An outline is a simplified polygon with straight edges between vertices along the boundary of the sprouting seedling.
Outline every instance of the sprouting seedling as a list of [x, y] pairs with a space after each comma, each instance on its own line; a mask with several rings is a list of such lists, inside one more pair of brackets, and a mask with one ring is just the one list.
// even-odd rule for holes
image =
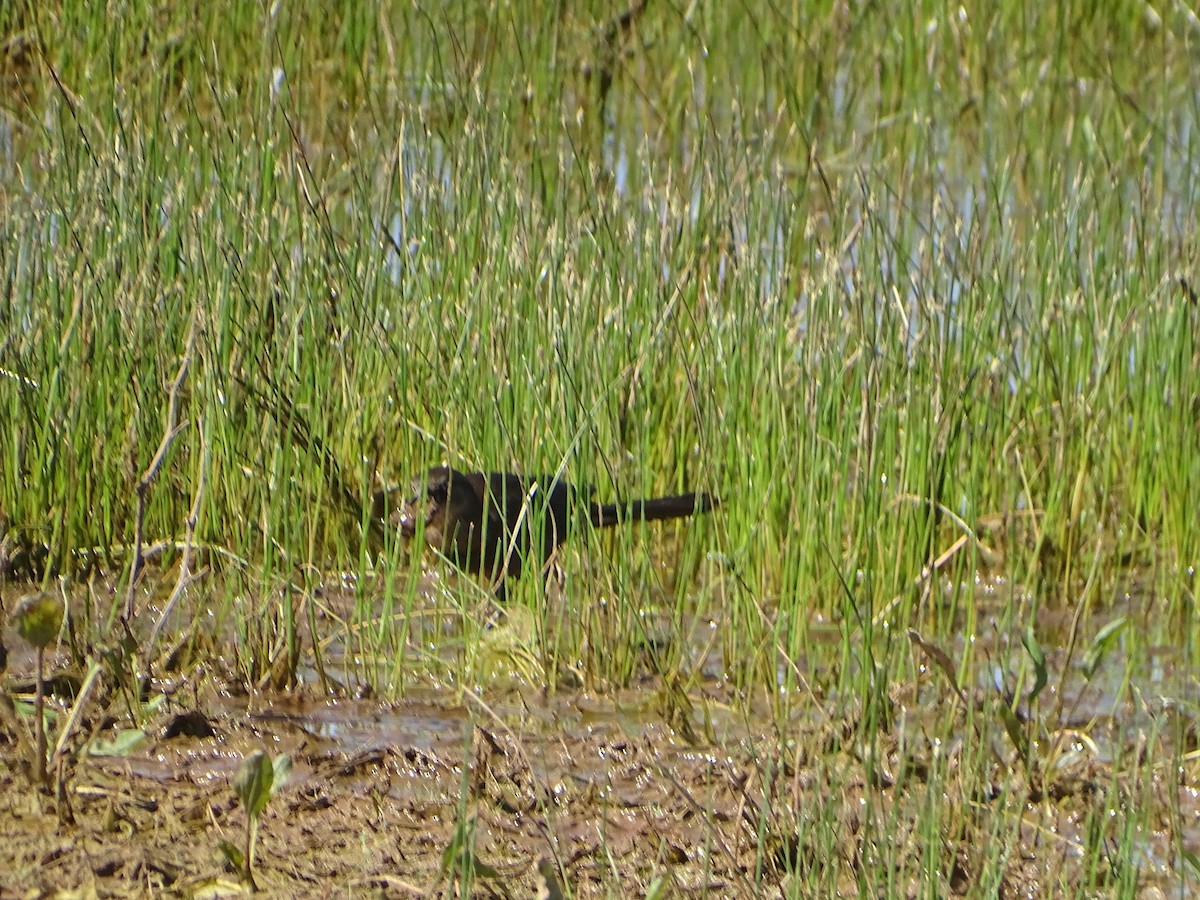
[[[259, 818], [271, 797], [286, 783], [291, 767], [291, 758], [285, 754], [271, 758], [267, 753], [259, 751], [245, 760], [236, 775], [233, 786], [247, 813], [246, 851], [241, 861], [246, 879], [252, 890], [257, 890], [253, 875], [254, 858]], [[224, 852], [236, 865], [239, 861], [236, 849], [231, 846], [222, 846]]]
[[12, 623], [20, 637], [36, 648], [36, 682], [34, 718], [36, 747], [34, 765], [35, 779], [40, 783], [47, 783], [47, 745], [44, 718], [44, 650], [56, 637], [62, 625], [65, 609], [62, 600], [54, 594], [41, 592], [23, 598], [17, 605], [12, 615]]

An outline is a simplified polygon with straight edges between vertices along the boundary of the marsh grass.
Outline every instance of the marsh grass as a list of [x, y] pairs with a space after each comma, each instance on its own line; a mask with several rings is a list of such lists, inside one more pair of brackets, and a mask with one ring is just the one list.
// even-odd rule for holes
[[[192, 534], [201, 565], [187, 593], [246, 684], [294, 683], [300, 662], [326, 673], [324, 654], [339, 646], [346, 680], [395, 696], [415, 677], [471, 686], [509, 664], [526, 677], [602, 689], [630, 684], [649, 671], [697, 688], [705, 660], [746, 696], [769, 692], [780, 729], [811, 703], [850, 715], [853, 770], [900, 730], [889, 690], [924, 677], [904, 629], [949, 646], [955, 634], [994, 636], [985, 651], [969, 640], [954, 662], [962, 689], [1030, 676], [1030, 659], [1013, 636], [1045, 610], [1079, 610], [1063, 640], [1072, 667], [1123, 596], [1136, 591], [1140, 625], [1123, 636], [1113, 698], [1136, 697], [1150, 646], [1169, 645], [1180, 667], [1194, 663], [1197, 533], [1195, 160], [1191, 30], [1138, 4], [963, 5], [949, 16], [901, 3], [894, 17], [827, 4], [649, 6], [624, 30], [600, 6], [522, 20], [514, 8], [299, 10], [248, 6], [234, 14], [146, 1], [110, 21], [86, 4], [21, 5], [2, 14], [7, 84], [0, 262], [6, 297], [0, 317], [0, 517], [25, 576], [115, 579], [114, 597], [129, 589], [139, 482], [172, 428], [169, 387], [181, 370], [177, 433], [144, 493], [145, 550], [162, 541], [144, 578], [170, 579]], [[703, 488], [723, 497], [721, 511], [685, 525], [578, 534], [562, 555], [563, 582], [525, 578], [509, 601], [523, 616], [496, 664], [487, 596], [462, 579], [433, 601], [418, 592], [417, 564], [392, 536], [373, 548], [357, 498], [442, 460], [461, 467], [557, 473], [608, 498]], [[938, 894], [955, 867], [942, 848], [986, 833], [1000, 849], [970, 867], [978, 885], [1004, 883], [1022, 833], [1019, 813], [972, 821], [971, 798], [994, 782], [991, 701], [949, 710], [926, 730], [946, 738], [974, 729], [979, 742], [961, 762], [926, 760], [925, 802], [866, 810], [857, 889], [872, 893], [871, 865], [891, 874], [884, 890]], [[1122, 848], [1063, 885], [1132, 891], [1145, 763], [1120, 743], [1082, 846]], [[761, 834], [786, 832], [770, 865], [839, 889], [848, 869], [829, 858], [840, 813], [762, 807]], [[84, 620], [87, 643], [109, 641], [122, 619], [117, 605]], [[1036, 707], [1042, 742], [1067, 724], [1061, 698]], [[982, 571], [1002, 599], [981, 612], [976, 581]], [[141, 581], [133, 626], [157, 613]], [[861, 789], [831, 764], [827, 791]], [[838, 641], [813, 640], [811, 623], [835, 623]], [[337, 582], [354, 598], [334, 611], [327, 592]], [[882, 838], [917, 821], [907, 843]], [[1181, 756], [1184, 738], [1155, 735]]]

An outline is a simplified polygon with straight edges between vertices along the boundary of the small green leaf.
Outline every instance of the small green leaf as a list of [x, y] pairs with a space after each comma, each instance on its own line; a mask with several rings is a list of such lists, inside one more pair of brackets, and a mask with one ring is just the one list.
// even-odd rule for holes
[[230, 841], [226, 839], [221, 839], [218, 844], [220, 850], [225, 857], [229, 864], [231, 869], [236, 872], [243, 872], [245, 869], [245, 857], [242, 851]]
[[271, 760], [265, 752], [259, 751], [244, 761], [234, 780], [234, 790], [246, 809], [249, 816], [256, 818], [260, 815], [269, 800], [274, 776], [274, 770]]
[[286, 784], [290, 777], [292, 769], [292, 761], [289, 754], [281, 754], [274, 757], [272, 761], [273, 777], [270, 792], [270, 796], [277, 794]]
[[1088, 680], [1092, 678], [1107, 653], [1116, 642], [1127, 624], [1127, 616], [1119, 616], [1103, 627], [1096, 635], [1085, 657], [1084, 664], [1085, 673]]
[[[20, 699], [14, 700], [14, 707], [17, 713], [22, 716], [28, 718], [32, 718], [35, 714], [35, 704], [31, 701]], [[58, 719], [58, 713], [52, 708], [47, 707], [43, 709], [43, 718], [48, 730], [53, 728]]]
[[1194, 873], [1200, 874], [1200, 858], [1198, 858], [1196, 854], [1185, 850], [1182, 855], [1183, 859]]
[[37, 648], [43, 648], [55, 639], [62, 625], [65, 610], [62, 600], [56, 595], [45, 592], [24, 597], [17, 605], [12, 614], [11, 620], [16, 631], [24, 640]]
[[1022, 724], [1014, 712], [1003, 699], [997, 698], [996, 709], [1007, 734], [1014, 745], [1022, 762], [1028, 763], [1030, 747], [1028, 738]]
[[96, 739], [91, 742], [88, 748], [89, 755], [103, 757], [123, 757], [128, 755], [146, 741], [147, 737], [144, 731], [140, 729], [125, 729], [118, 732], [113, 738], [107, 740]]
[[1044, 653], [1034, 634], [1032, 625], [1027, 625], [1022, 633], [1022, 641], [1034, 667], [1035, 675], [1035, 682], [1028, 695], [1027, 700], [1031, 703], [1038, 697], [1048, 682], [1047, 670]]
[[474, 820], [460, 817], [456, 825], [455, 833], [444, 849], [443, 854], [441, 874], [445, 875], [454, 871], [460, 866], [460, 860], [465, 854], [468, 858], [471, 854], [471, 847], [473, 843], [475, 824]]

